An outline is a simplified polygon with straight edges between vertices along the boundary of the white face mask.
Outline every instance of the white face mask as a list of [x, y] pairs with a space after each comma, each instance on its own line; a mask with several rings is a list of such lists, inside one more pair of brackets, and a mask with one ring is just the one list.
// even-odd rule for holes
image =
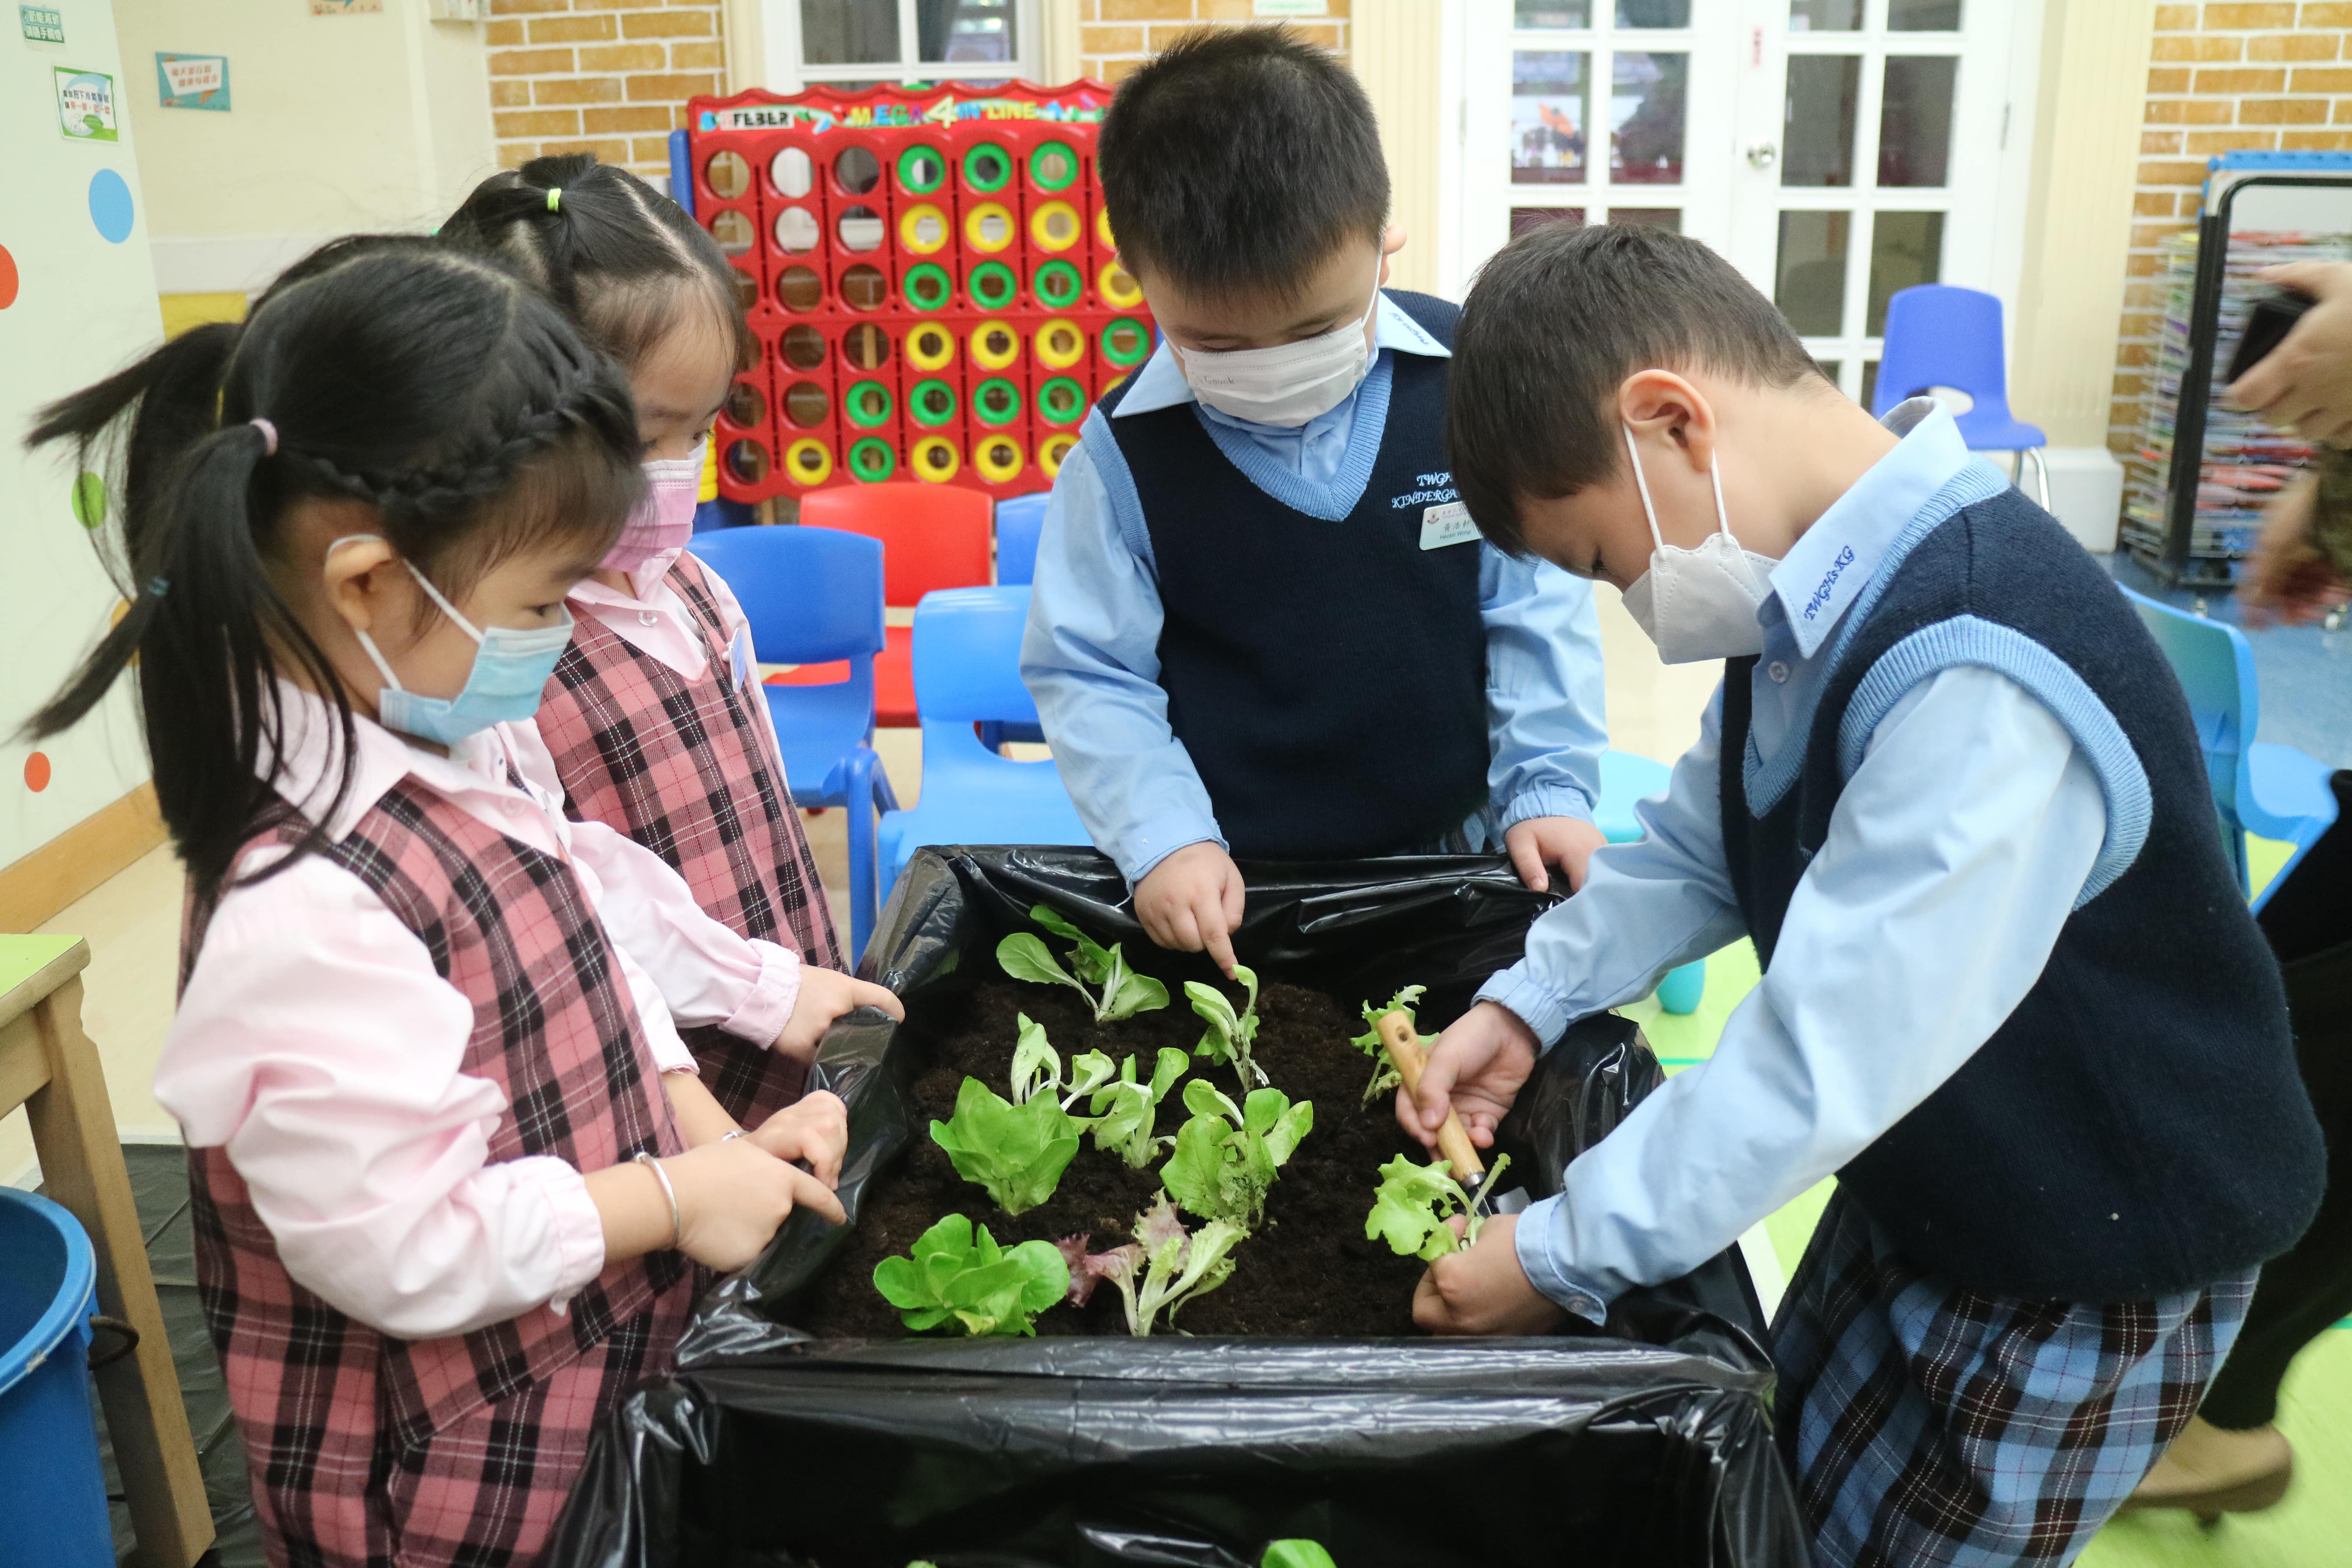
[[1719, 529], [1696, 548], [1674, 547], [1664, 542], [1631, 426], [1625, 426], [1626, 442], [1654, 546], [1648, 571], [1623, 592], [1624, 607], [1656, 645], [1663, 661], [1671, 664], [1760, 654], [1763, 631], [1756, 613], [1772, 591], [1768, 578], [1777, 561], [1742, 549], [1727, 526], [1718, 469], [1709, 465]]
[[1370, 364], [1368, 329], [1381, 297], [1376, 257], [1375, 283], [1364, 314], [1350, 323], [1298, 342], [1264, 348], [1214, 352], [1174, 348], [1181, 370], [1202, 403], [1236, 418], [1279, 427], [1297, 427], [1339, 405], [1364, 378]]

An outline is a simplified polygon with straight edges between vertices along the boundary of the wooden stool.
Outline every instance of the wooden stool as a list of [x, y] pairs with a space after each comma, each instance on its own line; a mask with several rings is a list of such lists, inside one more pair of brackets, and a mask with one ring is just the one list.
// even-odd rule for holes
[[86, 942], [71, 936], [0, 935], [0, 1114], [26, 1105], [48, 1196], [70, 1212], [89, 1234], [96, 1256], [98, 1310], [130, 1322], [140, 1335], [136, 1352], [95, 1373], [140, 1549], [134, 1561], [145, 1568], [190, 1568], [212, 1543], [215, 1532], [99, 1058], [80, 1022], [81, 972], [91, 956]]

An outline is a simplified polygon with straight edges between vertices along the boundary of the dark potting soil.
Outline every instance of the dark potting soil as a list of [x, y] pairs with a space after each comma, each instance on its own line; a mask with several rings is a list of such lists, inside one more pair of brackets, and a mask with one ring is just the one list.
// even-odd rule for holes
[[[1281, 1171], [1269, 1196], [1265, 1225], [1234, 1250], [1235, 1271], [1221, 1288], [1182, 1305], [1177, 1325], [1190, 1334], [1357, 1337], [1412, 1335], [1411, 1298], [1425, 1266], [1362, 1234], [1381, 1165], [1400, 1152], [1426, 1156], [1395, 1124], [1391, 1093], [1360, 1104], [1372, 1063], [1349, 1041], [1365, 1030], [1357, 1006], [1296, 986], [1271, 984], [1261, 992], [1255, 1056], [1276, 1089], [1315, 1105], [1314, 1127]], [[1003, 1245], [1087, 1233], [1094, 1252], [1129, 1242], [1135, 1217], [1153, 1202], [1164, 1153], [1139, 1172], [1085, 1140], [1049, 1202], [1018, 1216], [1005, 1216], [980, 1186], [963, 1181], [929, 1134], [929, 1121], [950, 1119], [961, 1082], [969, 1073], [1004, 1095], [1020, 1013], [1043, 1025], [1065, 1064], [1091, 1048], [1118, 1058], [1136, 1053], [1144, 1078], [1162, 1045], [1192, 1050], [1203, 1026], [1178, 991], [1168, 1008], [1099, 1026], [1074, 991], [1005, 980], [982, 984], [946, 1018], [913, 1089], [918, 1129], [896, 1167], [867, 1189], [854, 1233], [787, 1316], [794, 1325], [824, 1337], [893, 1338], [906, 1335], [898, 1313], [872, 1286], [873, 1270], [949, 1213], [964, 1213]], [[1128, 1332], [1118, 1291], [1104, 1284], [1084, 1310], [1059, 1304], [1036, 1319], [1039, 1334], [1123, 1334]], [[1171, 1137], [1185, 1118], [1180, 1083], [1160, 1104], [1156, 1132]], [[1238, 1102], [1233, 1070], [1194, 1057], [1187, 1077], [1203, 1075]]]

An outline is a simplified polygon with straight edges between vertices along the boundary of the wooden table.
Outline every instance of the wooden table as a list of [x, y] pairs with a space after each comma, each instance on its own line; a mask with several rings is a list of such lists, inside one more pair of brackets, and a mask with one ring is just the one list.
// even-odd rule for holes
[[100, 1061], [80, 1023], [81, 971], [90, 960], [87, 942], [72, 936], [0, 935], [0, 1114], [26, 1106], [48, 1196], [73, 1214], [89, 1236], [96, 1257], [98, 1311], [131, 1322], [141, 1338], [136, 1352], [95, 1374], [139, 1547], [134, 1561], [143, 1568], [190, 1568], [212, 1543], [215, 1532]]

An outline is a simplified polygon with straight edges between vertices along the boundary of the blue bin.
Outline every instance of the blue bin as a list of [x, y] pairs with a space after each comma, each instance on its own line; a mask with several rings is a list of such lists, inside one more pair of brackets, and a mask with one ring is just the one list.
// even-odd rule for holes
[[38, 1195], [0, 1186], [0, 1563], [64, 1568], [113, 1568], [115, 1558], [91, 1403], [89, 1362], [95, 1282], [94, 1255], [86, 1234], [68, 1211]]

